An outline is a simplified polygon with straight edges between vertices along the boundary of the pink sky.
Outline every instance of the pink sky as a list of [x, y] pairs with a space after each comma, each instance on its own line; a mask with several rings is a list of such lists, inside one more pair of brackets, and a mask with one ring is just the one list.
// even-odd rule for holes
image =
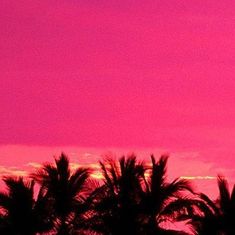
[[[171, 160], [177, 169], [171, 171], [194, 176], [216, 176], [217, 172], [223, 172], [233, 183], [235, 178], [235, 148], [235, 110], [233, 106], [235, 99], [235, 20], [234, 15], [235, 1], [195, 0], [141, 1], [126, 0], [121, 1], [89, 0], [85, 1], [71, 0], [30, 1], [2, 0], [0, 8], [0, 115], [0, 165], [3, 172], [10, 167], [20, 167], [30, 162], [37, 162], [63, 150], [69, 154], [74, 148], [80, 161], [88, 162], [83, 155], [92, 150], [92, 156], [100, 155], [111, 149], [121, 153], [129, 151], [148, 154], [152, 152], [168, 151], [172, 156]], [[207, 181], [200, 180], [199, 184], [203, 186]]]

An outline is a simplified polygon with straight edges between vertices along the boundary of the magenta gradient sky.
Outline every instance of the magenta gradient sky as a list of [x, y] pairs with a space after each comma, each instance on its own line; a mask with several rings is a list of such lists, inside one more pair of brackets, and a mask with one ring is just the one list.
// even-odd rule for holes
[[[235, 177], [235, 124], [235, 111], [234, 107], [235, 95], [235, 1], [199, 0], [171, 0], [165, 1], [135, 0], [88, 0], [84, 1], [68, 0], [33, 1], [1, 0], [0, 12], [0, 169], [4, 172], [20, 168], [30, 162], [41, 162], [61, 150], [69, 153], [76, 152], [76, 156], [86, 163], [90, 162], [106, 151], [116, 149], [119, 154], [128, 150], [147, 154], [154, 152], [166, 151], [172, 154], [174, 172], [181, 171], [183, 175], [202, 177], [209, 176], [214, 177], [219, 172], [223, 172], [233, 184]], [[209, 181], [214, 188], [214, 179], [201, 179], [199, 183], [202, 186]], [[85, 159], [92, 148], [92, 158]]]

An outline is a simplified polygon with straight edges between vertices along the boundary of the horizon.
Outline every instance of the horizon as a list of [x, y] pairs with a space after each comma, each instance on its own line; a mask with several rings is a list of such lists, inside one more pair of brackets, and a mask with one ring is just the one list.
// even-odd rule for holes
[[[147, 149], [145, 148], [133, 150], [120, 148], [110, 148], [106, 150], [102, 148], [93, 148], [69, 146], [56, 146], [52, 147], [38, 146], [33, 146], [9, 145], [9, 146], [0, 146], [0, 155], [5, 157], [1, 159], [2, 165], [0, 165], [0, 177], [7, 176], [22, 176], [27, 178], [29, 174], [36, 171], [45, 163], [49, 163], [54, 164], [54, 159], [58, 157], [62, 152], [66, 154], [70, 160], [70, 165], [72, 170], [81, 167], [88, 167], [92, 169], [91, 177], [97, 180], [103, 179], [100, 173], [99, 161], [104, 159], [107, 157], [111, 157], [116, 160], [123, 156], [129, 156], [134, 154], [137, 158], [138, 161], [143, 161], [146, 163], [150, 163], [150, 157], [152, 153], [157, 159], [161, 156], [165, 155], [169, 156], [167, 172], [168, 180], [170, 181], [176, 178], [181, 178], [189, 181], [197, 192], [204, 192], [210, 197], [216, 199], [218, 196], [217, 176], [222, 175], [227, 178], [231, 190], [233, 185], [231, 178], [233, 178], [233, 172], [227, 168], [223, 169], [221, 165], [216, 165], [214, 161], [207, 162], [200, 158], [200, 154], [196, 152], [169, 152], [165, 149]], [[226, 176], [223, 171], [228, 171]], [[22, 156], [16, 159], [16, 156]]]

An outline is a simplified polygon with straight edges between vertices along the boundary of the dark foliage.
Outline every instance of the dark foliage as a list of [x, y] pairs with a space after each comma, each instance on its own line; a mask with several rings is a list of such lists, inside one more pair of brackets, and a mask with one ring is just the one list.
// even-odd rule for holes
[[0, 226], [0, 234], [19, 235], [33, 235], [35, 234], [49, 231], [52, 227], [53, 224], [50, 215], [50, 205], [48, 200], [42, 188], [41, 187], [36, 200], [34, 198], [34, 181], [24, 181], [22, 177], [19, 178], [7, 177], [3, 179], [7, 187], [7, 192], [1, 192], [0, 195], [1, 219]]
[[[62, 153], [58, 159], [55, 159], [55, 165], [49, 164], [44, 164], [42, 168], [39, 171], [32, 175], [33, 179], [40, 184], [40, 185], [46, 192], [46, 194], [50, 201], [52, 206], [51, 214], [52, 214], [55, 227], [58, 235], [66, 235], [74, 233], [74, 221], [76, 217], [80, 216], [83, 221], [82, 216], [87, 210], [86, 196], [88, 192], [88, 187], [87, 182], [89, 175], [89, 170], [81, 167], [72, 172], [69, 165], [69, 160], [66, 155]], [[79, 221], [77, 220], [76, 226], [78, 230], [78, 225]]]
[[[55, 159], [55, 164], [46, 163], [28, 179], [9, 177], [2, 177], [6, 187], [5, 191], [0, 192], [0, 234], [9, 235], [34, 235], [38, 234], [71, 235], [172, 235], [187, 235], [182, 231], [167, 230], [163, 224], [184, 221], [192, 228], [192, 233], [196, 235], [235, 235], [235, 186], [230, 194], [228, 183], [224, 177], [218, 176], [219, 199], [215, 201], [211, 200], [208, 196], [202, 193], [195, 193], [188, 181], [180, 178], [175, 179], [171, 182], [167, 180], [167, 168], [168, 156], [161, 156], [158, 161], [151, 155], [151, 166], [142, 162], [138, 162], [135, 156], [123, 157], [116, 161], [112, 159], [106, 159], [100, 162], [100, 167], [103, 177], [101, 181], [93, 181], [89, 178], [91, 170], [81, 167], [71, 171], [68, 157], [62, 153], [60, 157]], [[34, 182], [37, 182], [38, 194], [34, 195]]]

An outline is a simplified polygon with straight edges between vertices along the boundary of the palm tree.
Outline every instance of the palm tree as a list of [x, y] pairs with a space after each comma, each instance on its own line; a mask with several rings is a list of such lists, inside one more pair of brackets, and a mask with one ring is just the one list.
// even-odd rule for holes
[[219, 175], [217, 179], [219, 191], [219, 196], [218, 200], [214, 201], [204, 194], [200, 194], [200, 199], [204, 202], [198, 205], [198, 210], [194, 210], [191, 215], [191, 223], [193, 227], [194, 233], [197, 235], [234, 235], [235, 233], [235, 184], [231, 193], [230, 192], [227, 180], [222, 176]]
[[55, 226], [58, 235], [67, 235], [75, 233], [74, 220], [80, 216], [81, 220], [76, 220], [76, 227], [78, 230], [83, 228], [78, 226], [80, 221], [82, 225], [82, 216], [87, 208], [86, 199], [86, 195], [88, 192], [88, 186], [87, 181], [89, 177], [89, 169], [81, 167], [77, 169], [73, 172], [71, 172], [69, 164], [69, 160], [67, 156], [62, 153], [59, 158], [55, 159], [55, 165], [45, 163], [39, 171], [32, 175], [33, 179], [41, 185], [46, 191], [47, 195], [50, 199], [53, 206], [53, 209], [52, 213], [54, 217]]
[[137, 163], [136, 156], [131, 156], [129, 157], [123, 157], [119, 159], [118, 163], [111, 159], [107, 159], [104, 161], [100, 162], [101, 169], [103, 176], [103, 185], [96, 190], [96, 196], [94, 202], [94, 214], [92, 218], [92, 228], [97, 232], [99, 232], [104, 235], [112, 235], [129, 234], [133, 235], [141, 233], [140, 221], [138, 217], [138, 207], [140, 202], [141, 182], [145, 170], [143, 163]]
[[35, 234], [49, 231], [52, 227], [52, 222], [49, 215], [49, 210], [50, 210], [47, 198], [46, 197], [42, 188], [40, 189], [36, 201], [34, 198], [34, 181], [25, 181], [22, 177], [18, 178], [6, 177], [2, 180], [6, 183], [7, 191], [5, 192], [0, 192], [0, 206], [1, 210], [0, 231], [1, 234], [12, 235], [35, 235]]
[[172, 221], [175, 219], [183, 218], [181, 215], [185, 213], [185, 209], [194, 201], [190, 198], [184, 197], [182, 193], [192, 193], [193, 191], [191, 186], [187, 180], [177, 178], [171, 182], [168, 182], [166, 176], [168, 156], [161, 156], [159, 160], [156, 162], [155, 158], [152, 154], [151, 159], [152, 164], [149, 170], [148, 175], [144, 177], [144, 187], [143, 187], [141, 204], [143, 217], [145, 218], [145, 227], [146, 234], [172, 234], [172, 231], [166, 231], [161, 228], [161, 223], [167, 221]]

